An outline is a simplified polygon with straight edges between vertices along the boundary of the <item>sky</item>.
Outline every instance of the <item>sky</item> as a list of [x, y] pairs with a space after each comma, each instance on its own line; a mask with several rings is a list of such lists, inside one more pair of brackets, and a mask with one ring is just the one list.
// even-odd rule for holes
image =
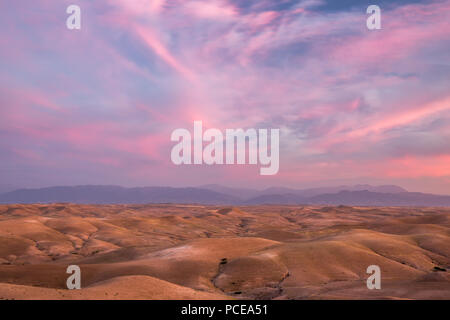
[[[105, 184], [128, 186], [194, 186], [212, 183], [260, 188], [278, 186], [302, 188], [346, 184], [396, 184], [411, 190], [450, 195], [450, 0], [435, 1], [271, 0], [69, 0], [17, 0], [0, 2], [0, 186], [39, 187], [58, 185]], [[170, 159], [172, 131], [178, 128], [192, 129], [195, 120], [202, 120], [204, 128], [280, 128], [280, 167], [277, 175], [261, 176], [256, 165], [174, 165]], [[381, 7], [381, 30], [368, 30], [366, 9], [371, 3]], [[66, 7], [76, 3], [81, 9], [81, 30], [68, 30]]]

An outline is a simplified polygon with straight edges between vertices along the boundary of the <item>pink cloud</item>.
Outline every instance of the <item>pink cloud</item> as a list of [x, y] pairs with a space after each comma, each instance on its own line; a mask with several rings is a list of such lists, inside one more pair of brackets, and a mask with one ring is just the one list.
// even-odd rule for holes
[[[178, 167], [173, 174], [169, 156], [171, 130], [181, 127], [190, 128], [194, 120], [203, 120], [204, 126], [217, 128], [282, 127], [284, 160], [279, 176], [263, 183], [306, 181], [315, 181], [333, 176], [337, 178], [431, 176], [436, 177], [448, 174], [447, 157], [436, 156], [401, 158], [385, 153], [371, 160], [372, 151], [388, 141], [394, 129], [399, 137], [409, 125], [443, 137], [443, 129], [433, 131], [420, 127], [425, 123], [448, 114], [450, 106], [445, 71], [445, 55], [448, 45], [450, 1], [407, 5], [383, 11], [383, 29], [375, 32], [365, 30], [365, 12], [314, 12], [311, 2], [301, 2], [305, 7], [274, 11], [272, 2], [263, 1], [242, 11], [230, 1], [125, 1], [91, 2], [85, 8], [89, 18], [85, 29], [77, 34], [42, 23], [51, 11], [52, 5], [47, 1], [46, 15], [31, 14], [44, 28], [22, 30], [18, 27], [3, 32], [1, 36], [3, 69], [0, 112], [2, 129], [8, 132], [4, 143], [15, 140], [17, 157], [33, 159], [34, 151], [24, 152], [30, 143], [49, 148], [48, 158], [76, 154], [79, 161], [95, 162], [121, 169], [137, 177], [146, 169], [162, 179], [179, 179], [221, 177], [228, 181], [258, 181], [251, 168], [210, 168], [190, 170]], [[136, 169], [127, 167], [127, 160], [149, 162]], [[28, 38], [27, 33], [49, 36], [35, 41], [36, 37]]]
[[236, 17], [239, 11], [234, 6], [227, 2], [222, 0], [211, 0], [209, 1], [189, 1], [184, 4], [182, 4], [188, 13], [199, 18], [216, 19], [226, 19]]
[[177, 60], [163, 44], [150, 29], [141, 27], [142, 26], [135, 25], [135, 31], [140, 38], [163, 60], [174, 69], [182, 75], [188, 79], [193, 79], [195, 74]]

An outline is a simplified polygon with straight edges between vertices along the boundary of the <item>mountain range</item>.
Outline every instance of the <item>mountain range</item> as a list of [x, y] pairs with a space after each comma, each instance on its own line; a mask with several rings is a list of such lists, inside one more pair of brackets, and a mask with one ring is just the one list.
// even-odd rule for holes
[[0, 203], [6, 204], [17, 203], [56, 203], [62, 202], [96, 204], [128, 204], [133, 203], [137, 204], [152, 203], [183, 203], [213, 205], [261, 205], [265, 204], [290, 205], [296, 204], [301, 205], [326, 205], [383, 206], [450, 206], [450, 196], [429, 194], [416, 192], [410, 192], [400, 187], [392, 185], [377, 186], [365, 185], [344, 186], [303, 189], [295, 189], [276, 187], [260, 190], [244, 188], [232, 188], [219, 185], [205, 185], [197, 187], [178, 188], [168, 187], [143, 187], [127, 188], [118, 186], [87, 185], [83, 186], [62, 186], [33, 189], [21, 189], [0, 194]]

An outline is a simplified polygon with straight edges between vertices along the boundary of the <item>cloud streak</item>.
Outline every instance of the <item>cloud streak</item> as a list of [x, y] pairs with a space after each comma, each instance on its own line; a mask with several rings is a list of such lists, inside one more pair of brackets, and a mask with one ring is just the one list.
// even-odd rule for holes
[[[78, 1], [82, 9], [82, 30], [73, 33], [65, 28], [65, 2], [19, 0], [9, 5], [0, 4], [0, 95], [1, 174], [5, 183], [28, 186], [78, 183], [82, 176], [86, 183], [111, 183], [127, 185], [189, 185], [206, 183], [303, 186], [337, 183], [389, 183], [397, 181], [418, 191], [421, 179], [428, 184], [423, 190], [450, 193], [450, 186], [442, 190], [450, 176], [447, 162], [450, 152], [445, 146], [450, 120], [450, 63], [448, 55], [450, 47], [450, 1], [394, 1], [382, 6], [382, 30], [371, 32], [365, 28], [366, 11], [356, 1], [347, 7], [333, 6], [323, 1], [266, 1], [250, 2], [225, 0], [149, 1]], [[281, 128], [280, 173], [275, 177], [259, 177], [252, 167], [174, 167], [170, 162], [170, 132], [179, 127], [191, 128], [194, 120], [202, 120], [205, 127], [230, 128]]]

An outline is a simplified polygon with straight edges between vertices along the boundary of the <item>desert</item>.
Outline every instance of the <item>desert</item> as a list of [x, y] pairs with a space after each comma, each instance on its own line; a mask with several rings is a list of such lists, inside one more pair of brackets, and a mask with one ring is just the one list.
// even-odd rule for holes
[[[120, 205], [90, 205], [57, 203], [53, 204], [13, 204], [0, 206], [0, 299], [265, 299], [450, 299], [450, 208], [422, 208], [327, 206], [242, 206], [238, 207], [162, 204]], [[82, 289], [69, 291], [66, 286], [68, 265], [80, 266]], [[377, 264], [381, 270], [381, 290], [368, 290], [366, 267]]]

